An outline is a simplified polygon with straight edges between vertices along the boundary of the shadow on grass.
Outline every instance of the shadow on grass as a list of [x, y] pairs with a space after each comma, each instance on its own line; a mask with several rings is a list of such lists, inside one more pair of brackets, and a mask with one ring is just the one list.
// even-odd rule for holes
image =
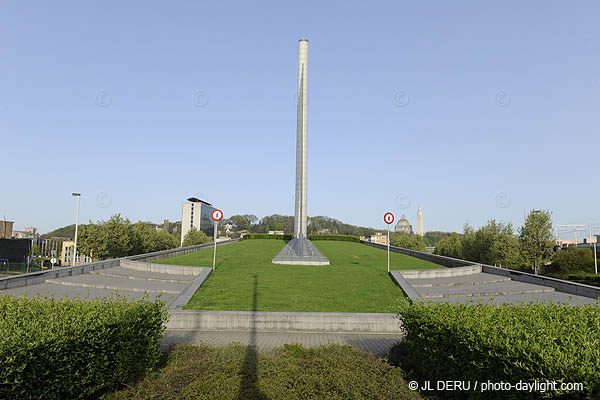
[[253, 399], [266, 400], [269, 398], [260, 391], [258, 384], [258, 377], [257, 373], [258, 367], [258, 361], [256, 345], [256, 314], [257, 310], [258, 276], [254, 275], [253, 301], [250, 338], [249, 344], [246, 350], [244, 361], [240, 373], [242, 378], [237, 398], [238, 400]]

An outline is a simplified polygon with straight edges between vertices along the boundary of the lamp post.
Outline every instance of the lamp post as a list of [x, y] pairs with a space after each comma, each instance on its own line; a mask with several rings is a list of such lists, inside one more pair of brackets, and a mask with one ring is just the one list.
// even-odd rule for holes
[[76, 262], [77, 246], [78, 225], [79, 216], [80, 204], [80, 200], [81, 194], [79, 193], [72, 193], [72, 196], [77, 197], [77, 205], [76, 222], [75, 227], [74, 248], [72, 265], [74, 266]]

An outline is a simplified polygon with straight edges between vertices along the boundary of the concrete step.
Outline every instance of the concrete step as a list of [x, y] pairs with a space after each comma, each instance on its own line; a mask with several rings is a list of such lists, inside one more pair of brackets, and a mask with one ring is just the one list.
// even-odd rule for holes
[[81, 275], [46, 280], [46, 282], [57, 285], [81, 287], [112, 290], [138, 292], [178, 294], [185, 289], [188, 285], [186, 284], [138, 280], [123, 278], [119, 278], [90, 274], [83, 274]]
[[120, 267], [114, 267], [106, 269], [91, 271], [90, 274], [98, 275], [116, 278], [127, 279], [132, 279], [152, 281], [163, 282], [190, 284], [195, 276], [187, 275], [164, 274], [155, 272], [148, 272]]
[[475, 285], [487, 284], [505, 282], [511, 281], [511, 278], [492, 274], [482, 273], [476, 273], [478, 274], [449, 277], [444, 277], [429, 279], [406, 279], [414, 288], [420, 288], [448, 286]]
[[493, 296], [503, 296], [527, 294], [536, 294], [554, 292], [554, 288], [544, 286], [536, 285], [513, 281], [504, 281], [495, 283], [485, 283], [474, 285], [443, 286], [415, 289], [420, 293], [423, 298], [430, 299], [450, 297], [470, 297]]

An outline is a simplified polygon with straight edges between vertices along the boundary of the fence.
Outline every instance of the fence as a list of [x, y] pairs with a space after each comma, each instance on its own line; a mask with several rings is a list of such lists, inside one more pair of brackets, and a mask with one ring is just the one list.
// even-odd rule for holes
[[7, 276], [25, 274], [25, 273], [41, 271], [45, 269], [41, 265], [36, 263], [32, 264], [28, 263], [20, 263], [0, 262], [0, 276]]

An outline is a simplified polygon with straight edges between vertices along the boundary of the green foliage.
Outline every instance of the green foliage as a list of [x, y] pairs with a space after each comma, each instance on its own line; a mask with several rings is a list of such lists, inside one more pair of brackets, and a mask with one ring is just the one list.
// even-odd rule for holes
[[547, 272], [561, 275], [579, 273], [590, 273], [594, 272], [594, 257], [592, 249], [570, 247], [568, 248], [559, 250], [553, 254], [552, 260], [552, 264], [547, 268]]
[[167, 230], [158, 230], [153, 226], [149, 224], [141, 222], [137, 222], [133, 227], [133, 234], [136, 239], [136, 246], [133, 254], [140, 254], [176, 248], [179, 244], [175, 235], [170, 234]]
[[208, 243], [212, 242], [212, 238], [209, 238], [203, 231], [199, 231], [195, 228], [191, 228], [185, 236], [183, 243], [183, 247], [196, 245]]
[[78, 239], [78, 251], [97, 260], [122, 257], [169, 249], [177, 247], [179, 243], [176, 235], [171, 234], [164, 230], [158, 230], [151, 224], [140, 222], [133, 224], [127, 219], [122, 218], [120, 214], [116, 214], [107, 221], [100, 221], [95, 224], [91, 223], [79, 226]]
[[42, 235], [41, 236], [42, 239], [47, 239], [53, 237], [74, 238], [75, 228], [75, 224], [72, 224], [52, 231]]
[[244, 239], [261, 239], [282, 240], [289, 240], [293, 239], [291, 234], [286, 234], [282, 235], [278, 234], [258, 233], [245, 234]]
[[409, 235], [394, 233], [390, 233], [390, 244], [393, 246], [411, 250], [419, 251], [424, 252], [426, 249], [426, 243], [422, 236], [416, 235]]
[[160, 356], [160, 343], [168, 313], [163, 302], [152, 303], [144, 300], [129, 302], [124, 298], [117, 297], [115, 301], [107, 298], [93, 300], [40, 298], [29, 299], [7, 296], [0, 296], [0, 394], [0, 398], [29, 399], [87, 399], [100, 392], [134, 382], [156, 366]]
[[536, 274], [551, 258], [553, 254], [553, 248], [554, 244], [552, 230], [551, 213], [548, 211], [532, 210], [527, 217], [523, 226], [520, 230], [520, 236], [521, 252], [526, 262], [533, 265]]
[[323, 240], [342, 241], [346, 241], [351, 242], [360, 243], [360, 239], [358, 236], [346, 235], [310, 235], [310, 239], [311, 241], [318, 240]]
[[516, 269], [520, 268], [522, 264], [522, 260], [519, 252], [519, 242], [513, 231], [512, 223], [507, 223], [497, 222], [492, 218], [487, 224], [476, 231], [465, 223], [464, 232], [461, 238], [462, 246], [462, 252], [464, 259], [489, 265], [497, 265], [505, 268]]
[[[597, 305], [571, 306], [549, 303], [500, 305], [432, 303], [417, 302], [413, 304], [403, 301], [399, 312], [406, 335], [403, 343], [399, 345], [402, 368], [413, 369], [416, 374], [428, 380], [448, 380], [506, 382], [533, 381], [582, 382], [585, 388], [584, 392], [571, 393], [572, 398], [597, 399], [600, 394], [600, 309]], [[471, 392], [469, 398], [506, 398], [507, 392]], [[565, 393], [538, 393], [539, 397], [558, 396]], [[449, 399], [453, 395], [461, 398], [461, 393], [445, 392]]]
[[151, 399], [216, 399], [223, 400], [246, 399], [360, 399], [378, 400], [398, 399], [411, 400], [422, 399], [418, 393], [409, 390], [400, 369], [391, 366], [373, 355], [356, 350], [348, 346], [331, 345], [306, 349], [299, 345], [286, 345], [267, 352], [258, 352], [253, 348], [235, 344], [225, 347], [176, 345], [170, 354], [166, 367], [155, 377], [141, 382], [135, 386], [108, 396], [110, 400]]
[[426, 246], [431, 246], [435, 247], [442, 240], [451, 236], [451, 232], [433, 231], [429, 231], [431, 232], [426, 232], [423, 237], [426, 243]]
[[460, 259], [464, 258], [463, 257], [462, 246], [461, 238], [459, 234], [453, 232], [449, 236], [442, 239], [437, 243], [435, 247], [434, 254], [449, 257]]

